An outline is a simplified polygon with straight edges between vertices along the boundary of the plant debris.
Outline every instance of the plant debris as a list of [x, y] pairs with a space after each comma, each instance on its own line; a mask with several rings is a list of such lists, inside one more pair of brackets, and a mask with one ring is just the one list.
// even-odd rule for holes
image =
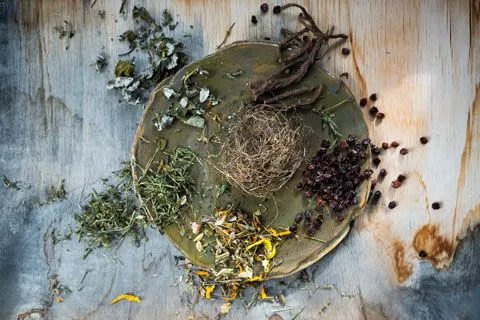
[[64, 25], [54, 27], [55, 32], [57, 32], [59, 39], [64, 39], [62, 38], [67, 37], [67, 40], [65, 49], [68, 50], [70, 45], [70, 39], [74, 37], [75, 33], [75, 32], [71, 23], [71, 22], [64, 20]]
[[[265, 226], [261, 220], [262, 214], [259, 209], [252, 214], [246, 212], [235, 206], [230, 206], [223, 209], [217, 209], [215, 217], [206, 217], [202, 220], [204, 237], [197, 236], [195, 240], [201, 238], [197, 242], [203, 242], [203, 250], [212, 250], [215, 255], [215, 266], [212, 270], [194, 267], [190, 268], [192, 276], [198, 277], [198, 283], [201, 288], [206, 299], [210, 299], [216, 288], [221, 288], [222, 297], [228, 302], [233, 301], [246, 286], [263, 280], [275, 265], [273, 261], [277, 252], [277, 248], [291, 232], [287, 229], [277, 229]], [[268, 299], [265, 290], [260, 297]]]
[[21, 189], [19, 181], [12, 181], [8, 179], [4, 174], [2, 177], [3, 186], [8, 189], [16, 190], [17, 191]]
[[67, 199], [67, 193], [65, 189], [65, 184], [64, 186], [65, 181], [66, 180], [62, 179], [58, 187], [53, 186], [52, 184], [46, 191], [46, 196], [45, 200], [40, 201], [39, 199], [36, 203], [37, 206], [42, 206], [48, 204], [50, 204]]
[[95, 57], [95, 61], [90, 65], [95, 67], [96, 71], [100, 73], [103, 72], [108, 63], [106, 58], [104, 55], [100, 54]]
[[104, 179], [105, 189], [103, 192], [99, 193], [94, 190], [90, 195], [90, 199], [86, 205], [82, 207], [82, 213], [75, 217], [77, 224], [76, 232], [81, 239], [86, 239], [86, 251], [84, 258], [94, 249], [100, 247], [110, 247], [114, 244], [128, 235], [133, 236], [136, 243], [139, 244], [140, 240], [145, 237], [144, 228], [146, 224], [144, 216], [133, 190], [133, 182], [129, 166], [115, 173], [117, 184], [109, 184], [109, 179]]
[[349, 207], [359, 203], [356, 193], [358, 187], [362, 182], [370, 177], [373, 172], [370, 168], [362, 171], [362, 165], [369, 155], [369, 151], [370, 139], [366, 138], [358, 143], [356, 137], [349, 135], [346, 140], [342, 141], [328, 153], [331, 143], [325, 139], [322, 143], [322, 147], [308, 164], [304, 171], [302, 180], [297, 186], [298, 190], [303, 191], [307, 198], [314, 198], [318, 205], [329, 205], [334, 214], [339, 214]]
[[231, 32], [235, 24], [235, 22], [233, 23], [232, 24], [227, 31], [226, 30], [225, 36], [223, 40], [216, 48], [218, 49], [224, 45], [228, 39], [231, 34]]
[[303, 145], [305, 137], [305, 130], [293, 117], [287, 118], [284, 113], [267, 105], [261, 106], [244, 106], [238, 113], [223, 145], [218, 170], [224, 174], [228, 179], [250, 194], [261, 197], [281, 188], [291, 177], [299, 166], [305, 155], [305, 149]]
[[192, 70], [187, 72], [183, 79], [182, 86], [179, 92], [167, 87], [163, 87], [163, 93], [170, 102], [170, 104], [164, 112], [156, 114], [153, 121], [156, 128], [161, 131], [172, 125], [176, 118], [188, 125], [200, 128], [204, 128], [205, 124], [204, 116], [206, 111], [209, 107], [217, 105], [219, 101], [213, 94], [210, 89], [203, 87], [199, 87], [195, 79], [199, 76], [206, 78], [210, 73], [199, 65]]
[[121, 294], [111, 300], [111, 304], [114, 304], [122, 300], [126, 300], [128, 301], [140, 303], [141, 301], [140, 297], [137, 296], [131, 293], [124, 293], [126, 294]]
[[54, 298], [56, 302], [63, 302], [65, 298], [66, 294], [72, 293], [71, 292], [71, 290], [66, 286], [61, 284], [58, 279], [57, 275], [53, 274], [49, 279], [50, 287], [50, 291]]
[[[146, 213], [150, 221], [158, 226], [160, 230], [169, 224], [177, 222], [183, 210], [189, 207], [194, 189], [194, 182], [190, 174], [190, 169], [192, 165], [198, 161], [197, 156], [190, 149], [177, 147], [173, 155], [170, 155], [170, 161], [166, 164], [161, 164], [155, 170], [149, 167], [145, 168], [139, 168], [142, 172], [136, 184], [137, 192], [140, 194], [147, 209]], [[159, 152], [158, 147], [154, 157]]]
[[[137, 48], [148, 55], [148, 62], [144, 70], [137, 74], [135, 68], [133, 61], [118, 61], [115, 71], [116, 78], [108, 82], [107, 88], [119, 90], [125, 101], [131, 104], [144, 104], [146, 98], [153, 86], [165, 78], [175, 73], [187, 63], [186, 54], [182, 52], [183, 44], [175, 41], [173, 38], [167, 36], [145, 8], [134, 6], [132, 13], [133, 19], [137, 19], [138, 23], [138, 27], [134, 30], [128, 30], [119, 36], [119, 40], [129, 44], [129, 51], [122, 55], [128, 55]], [[173, 19], [167, 11], [163, 11], [163, 23], [167, 23], [171, 30], [172, 28]]]

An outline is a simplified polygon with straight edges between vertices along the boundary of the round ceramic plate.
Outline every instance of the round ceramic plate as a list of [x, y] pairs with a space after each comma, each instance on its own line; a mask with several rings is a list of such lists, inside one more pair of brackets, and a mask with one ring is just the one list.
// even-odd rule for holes
[[[306, 158], [292, 178], [278, 191], [272, 197], [262, 199], [249, 195], [233, 185], [231, 191], [217, 198], [218, 186], [222, 185], [227, 179], [210, 164], [216, 159], [210, 156], [220, 151], [220, 145], [213, 140], [224, 138], [229, 126], [229, 116], [238, 111], [242, 104], [252, 101], [250, 86], [279, 70], [282, 66], [278, 61], [278, 48], [277, 44], [258, 42], [243, 42], [233, 44], [201, 60], [186, 66], [174, 76], [163, 81], [152, 93], [139, 126], [132, 149], [132, 161], [138, 165], [133, 167], [133, 179], [138, 179], [140, 173], [137, 167], [143, 167], [154, 157], [156, 146], [153, 142], [156, 138], [167, 139], [166, 153], [173, 153], [176, 147], [186, 147], [195, 152], [201, 161], [192, 168], [192, 174], [196, 183], [196, 192], [192, 200], [192, 208], [181, 212], [181, 223], [168, 225], [162, 231], [187, 258], [195, 264], [204, 267], [214, 267], [214, 255], [207, 252], [198, 252], [192, 238], [185, 235], [182, 229], [190, 230], [191, 222], [200, 220], [202, 216], [214, 216], [216, 208], [222, 208], [232, 203], [238, 203], [242, 209], [252, 212], [261, 206], [267, 210], [263, 213], [265, 225], [271, 223], [275, 227], [288, 227], [298, 213], [316, 206], [295, 188], [301, 178], [301, 173], [306, 164], [320, 148], [323, 139], [333, 140], [322, 125], [320, 114], [308, 109], [296, 112], [295, 116], [300, 117], [302, 122], [312, 130], [306, 145]], [[275, 258], [276, 264], [268, 274], [268, 278], [277, 278], [297, 272], [317, 261], [339, 244], [349, 231], [351, 222], [360, 214], [366, 202], [370, 187], [368, 182], [363, 182], [358, 191], [359, 204], [345, 211], [343, 221], [339, 222], [327, 212], [321, 229], [315, 233], [316, 241], [303, 236], [303, 228], [299, 228], [298, 237], [285, 240], [278, 249]], [[155, 115], [171, 105], [162, 90], [165, 86], [178, 91], [182, 85], [182, 77], [199, 66], [208, 71], [210, 76], [196, 79], [199, 86], [209, 88], [212, 93], [222, 101], [211, 109], [224, 120], [220, 125], [210, 117], [205, 116], [205, 129], [190, 126], [178, 121], [165, 130], [158, 131], [154, 125]], [[352, 95], [339, 79], [334, 77], [315, 65], [297, 86], [314, 86], [323, 85], [324, 97], [316, 103], [328, 108], [342, 101], [348, 100], [333, 111], [335, 121], [338, 125], [338, 130], [345, 138], [349, 133], [361, 139], [368, 136], [368, 130], [360, 110]], [[166, 160], [166, 155], [159, 154], [153, 160], [154, 166]], [[206, 144], [198, 139], [203, 135], [217, 137]], [[233, 78], [226, 75], [242, 70], [241, 76]]]

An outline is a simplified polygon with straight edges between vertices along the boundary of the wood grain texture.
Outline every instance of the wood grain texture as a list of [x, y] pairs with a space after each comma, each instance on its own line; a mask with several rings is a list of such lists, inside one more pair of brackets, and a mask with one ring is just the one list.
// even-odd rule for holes
[[[348, 33], [350, 37], [345, 45], [353, 50], [347, 58], [334, 49], [325, 59], [325, 68], [335, 74], [347, 72], [351, 75], [346, 82], [358, 99], [376, 91], [379, 97], [376, 106], [387, 114], [383, 122], [369, 121], [372, 138], [376, 143], [397, 140], [411, 152], [401, 157], [397, 150], [388, 150], [381, 161], [390, 173], [380, 187], [384, 197], [380, 205], [359, 218], [352, 232], [338, 248], [306, 272], [314, 278], [311, 283], [301, 283], [296, 276], [266, 283], [270, 290], [285, 290], [288, 310], [279, 313], [287, 320], [305, 307], [298, 319], [439, 319], [472, 318], [478, 314], [480, 273], [478, 225], [480, 218], [480, 136], [480, 1], [298, 1], [307, 7], [323, 30], [334, 24], [337, 31]], [[92, 187], [99, 187], [99, 180], [126, 160], [142, 109], [118, 102], [119, 96], [105, 89], [106, 81], [112, 78], [114, 60], [127, 49], [116, 40], [117, 35], [134, 26], [134, 22], [119, 15], [119, 1], [98, 0], [93, 8], [85, 1], [43, 0], [1, 1], [0, 6], [0, 173], [25, 183], [20, 192], [6, 190], [0, 194], [0, 288], [0, 319], [13, 319], [31, 309], [48, 309], [49, 319], [177, 319], [214, 317], [222, 301], [204, 302], [190, 307], [185, 287], [179, 279], [183, 273], [174, 263], [175, 248], [153, 230], [149, 232], [149, 241], [137, 249], [127, 240], [115, 249], [97, 251], [86, 260], [82, 259], [83, 245], [75, 240], [52, 245], [52, 231], [66, 231]], [[129, 14], [134, 4], [145, 6], [158, 19], [164, 8], [169, 8], [180, 23], [173, 35], [182, 39], [192, 60], [213, 52], [232, 23], [236, 23], [228, 42], [240, 40], [280, 39], [279, 28], [298, 29], [293, 10], [278, 16], [260, 14], [258, 1], [138, 1], [128, 0], [126, 10]], [[65, 177], [69, 200], [48, 206], [34, 207], [35, 198], [49, 185], [57, 183]], [[228, 319], [265, 319], [281, 306], [260, 303], [247, 313], [240, 303], [235, 303]], [[47, 279], [54, 274], [73, 291], [62, 303], [53, 302]], [[121, 303], [109, 306], [109, 300], [118, 294], [131, 291], [143, 297], [141, 304]], [[67, 39], [59, 39], [53, 28], [62, 24], [70, 20], [76, 32], [66, 51]], [[90, 65], [98, 52], [109, 56], [108, 71], [98, 75]], [[389, 182], [400, 173], [407, 175], [406, 183], [396, 191], [389, 187]], [[390, 211], [385, 206], [391, 199], [398, 202], [398, 207]], [[431, 210], [432, 201], [442, 201], [441, 210]], [[257, 27], [249, 23], [252, 13], [260, 19]], [[429, 135], [430, 143], [421, 146], [418, 138]], [[317, 286], [333, 284], [336, 289], [322, 290]], [[428, 254], [427, 260], [418, 259], [420, 249]], [[105, 19], [98, 17], [97, 10], [106, 10]], [[192, 38], [183, 38], [183, 33], [192, 33]]]

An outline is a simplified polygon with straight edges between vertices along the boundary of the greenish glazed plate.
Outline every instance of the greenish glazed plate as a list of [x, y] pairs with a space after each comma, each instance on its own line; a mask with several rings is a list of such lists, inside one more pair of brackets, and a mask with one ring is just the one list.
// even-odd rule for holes
[[[155, 153], [156, 145], [149, 142], [160, 136], [168, 141], [165, 151], [172, 154], [177, 146], [188, 147], [198, 155], [203, 163], [194, 166], [192, 174], [196, 182], [196, 193], [192, 200], [192, 208], [182, 212], [184, 229], [190, 230], [192, 221], [200, 222], [202, 216], [214, 215], [215, 209], [224, 207], [231, 203], [239, 203], [242, 208], [248, 211], [253, 211], [261, 205], [267, 209], [264, 215], [265, 223], [277, 227], [288, 227], [298, 213], [314, 207], [295, 187], [299, 181], [306, 162], [302, 164], [290, 181], [274, 194], [273, 198], [261, 199], [247, 194], [233, 185], [230, 192], [217, 198], [217, 187], [227, 180], [211, 164], [220, 149], [220, 145], [214, 142], [202, 143], [198, 139], [203, 133], [207, 136], [215, 134], [221, 139], [224, 135], [229, 124], [227, 118], [238, 110], [241, 105], [252, 100], [250, 89], [251, 84], [264, 79], [282, 67], [277, 60], [278, 48], [276, 44], [260, 42], [242, 42], [233, 44], [181, 69], [176, 75], [161, 82], [152, 93], [139, 126], [132, 149], [132, 160], [141, 167], [145, 166]], [[268, 275], [270, 279], [290, 275], [303, 269], [317, 261], [334, 248], [344, 239], [350, 229], [350, 223], [363, 211], [370, 187], [369, 182], [364, 182], [358, 191], [359, 205], [351, 208], [344, 213], [345, 218], [341, 223], [326, 213], [322, 228], [314, 236], [322, 242], [303, 237], [302, 230], [297, 238], [286, 239], [278, 249], [275, 259], [276, 263]], [[156, 113], [160, 112], [170, 105], [162, 90], [166, 86], [177, 91], [181, 88], [183, 76], [199, 65], [210, 73], [207, 79], [197, 78], [199, 86], [208, 88], [222, 101], [211, 110], [223, 117], [222, 129], [207, 115], [205, 132], [199, 128], [192, 127], [176, 121], [173, 126], [160, 132], [156, 130], [153, 121]], [[317, 103], [328, 108], [346, 99], [350, 100], [334, 111], [335, 120], [342, 135], [352, 134], [360, 138], [368, 137], [368, 130], [360, 110], [351, 93], [340, 80], [326, 72], [318, 66], [314, 66], [299, 85], [304, 86], [324, 86], [324, 98]], [[181, 235], [182, 225], [172, 224], [162, 230], [167, 238], [193, 263], [199, 266], [214, 267], [213, 253], [198, 252], [191, 237]], [[323, 139], [329, 139], [327, 130], [322, 127], [319, 114], [309, 110], [295, 112], [312, 131], [306, 146], [307, 150], [306, 161], [312, 158], [318, 150]], [[231, 79], [225, 75], [240, 70], [244, 71], [237, 79]], [[166, 159], [166, 155], [159, 155], [154, 160], [154, 165]], [[133, 166], [134, 179], [138, 179], [140, 173], [137, 166]]]

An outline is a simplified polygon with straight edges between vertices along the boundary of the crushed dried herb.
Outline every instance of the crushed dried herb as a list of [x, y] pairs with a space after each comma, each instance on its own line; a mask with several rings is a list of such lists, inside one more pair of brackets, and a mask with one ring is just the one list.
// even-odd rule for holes
[[17, 191], [21, 189], [19, 181], [12, 181], [8, 179], [4, 174], [2, 177], [3, 186], [8, 189], [17, 190]]
[[93, 190], [89, 197], [90, 199], [86, 205], [82, 207], [82, 213], [76, 216], [77, 227], [75, 232], [79, 235], [80, 239], [85, 239], [86, 243], [86, 251], [84, 257], [85, 259], [93, 249], [101, 247], [110, 247], [121, 239], [128, 235], [133, 236], [136, 243], [139, 244], [140, 240], [145, 237], [144, 228], [146, 224], [143, 213], [136, 197], [133, 191], [133, 183], [130, 166], [126, 166], [125, 168], [114, 173], [114, 178], [111, 184], [109, 179], [104, 179], [105, 190], [99, 193]]

